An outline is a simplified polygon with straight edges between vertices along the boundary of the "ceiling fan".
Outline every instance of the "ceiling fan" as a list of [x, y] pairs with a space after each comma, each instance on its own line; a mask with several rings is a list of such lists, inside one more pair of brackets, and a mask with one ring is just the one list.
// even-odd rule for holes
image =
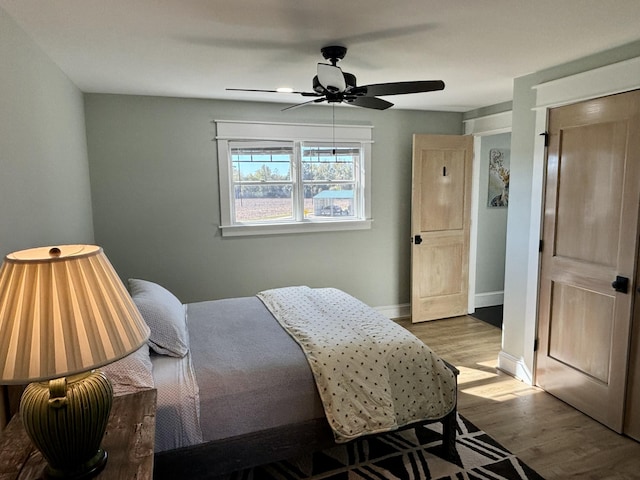
[[343, 71], [337, 66], [337, 62], [345, 57], [348, 48], [341, 46], [328, 46], [321, 49], [322, 56], [331, 63], [317, 63], [317, 74], [313, 79], [313, 92], [279, 90], [226, 88], [232, 91], [281, 93], [295, 93], [307, 97], [314, 97], [314, 99], [282, 109], [287, 110], [309, 104], [325, 102], [336, 104], [344, 102], [355, 106], [379, 110], [384, 110], [394, 105], [378, 96], [418, 93], [443, 90], [445, 86], [444, 82], [440, 80], [393, 82], [358, 86], [354, 75]]

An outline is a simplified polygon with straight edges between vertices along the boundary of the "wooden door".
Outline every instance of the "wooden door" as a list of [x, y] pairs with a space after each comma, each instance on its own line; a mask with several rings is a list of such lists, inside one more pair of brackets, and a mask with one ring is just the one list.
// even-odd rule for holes
[[[550, 110], [549, 129], [540, 285], [537, 368], [537, 383], [544, 389], [618, 432], [623, 430], [624, 402], [633, 295], [640, 189], [640, 92], [630, 92]], [[615, 291], [613, 284], [618, 276], [628, 278], [627, 293]]]
[[468, 308], [468, 285], [471, 185], [473, 150], [473, 137], [448, 135], [413, 135], [412, 193], [412, 293], [411, 297], [412, 323], [467, 314]]
[[640, 247], [639, 247], [636, 260], [636, 274], [634, 310], [632, 320], [632, 326], [627, 383], [626, 403], [624, 425], [624, 433], [640, 442], [640, 303], [637, 296], [640, 291], [638, 286], [640, 285]]

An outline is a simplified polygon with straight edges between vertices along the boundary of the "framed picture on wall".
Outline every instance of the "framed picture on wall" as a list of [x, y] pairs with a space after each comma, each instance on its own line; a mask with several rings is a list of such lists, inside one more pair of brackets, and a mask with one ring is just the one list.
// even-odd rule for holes
[[488, 207], [508, 207], [509, 190], [510, 160], [509, 149], [497, 148], [489, 149], [489, 170], [488, 193]]

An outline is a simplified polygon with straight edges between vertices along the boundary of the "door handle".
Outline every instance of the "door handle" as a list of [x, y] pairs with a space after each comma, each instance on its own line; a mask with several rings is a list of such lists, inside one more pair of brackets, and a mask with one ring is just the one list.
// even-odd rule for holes
[[422, 240], [421, 235], [415, 235], [414, 238], [414, 242], [417, 246], [418, 245], [422, 243]]
[[611, 284], [615, 291], [627, 294], [628, 292], [629, 283], [629, 279], [627, 277], [617, 276], [616, 277], [615, 281]]

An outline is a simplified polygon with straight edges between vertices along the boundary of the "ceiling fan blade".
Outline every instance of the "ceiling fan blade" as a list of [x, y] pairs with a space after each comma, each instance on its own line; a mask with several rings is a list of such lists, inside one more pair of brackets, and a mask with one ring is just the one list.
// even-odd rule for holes
[[366, 88], [366, 96], [369, 97], [404, 94], [418, 93], [442, 90], [445, 88], [444, 82], [440, 80], [430, 80], [428, 81], [418, 81], [398, 82], [375, 84], [361, 86], [360, 88]]
[[286, 111], [298, 108], [307, 105], [311, 103], [319, 103], [324, 101], [327, 99], [324, 97], [320, 98], [316, 98], [316, 99], [301, 103], [293, 105], [292, 105], [281, 110], [282, 111]]
[[348, 104], [355, 105], [361, 107], [380, 110], [384, 110], [390, 108], [394, 104], [379, 98], [368, 96], [359, 96], [352, 99], [346, 100]]
[[299, 94], [303, 96], [312, 96], [317, 97], [322, 95], [315, 92], [293, 91], [283, 91], [263, 89], [250, 89], [230, 88], [226, 88], [227, 91], [232, 91], [253, 92], [276, 93], [280, 93]]

